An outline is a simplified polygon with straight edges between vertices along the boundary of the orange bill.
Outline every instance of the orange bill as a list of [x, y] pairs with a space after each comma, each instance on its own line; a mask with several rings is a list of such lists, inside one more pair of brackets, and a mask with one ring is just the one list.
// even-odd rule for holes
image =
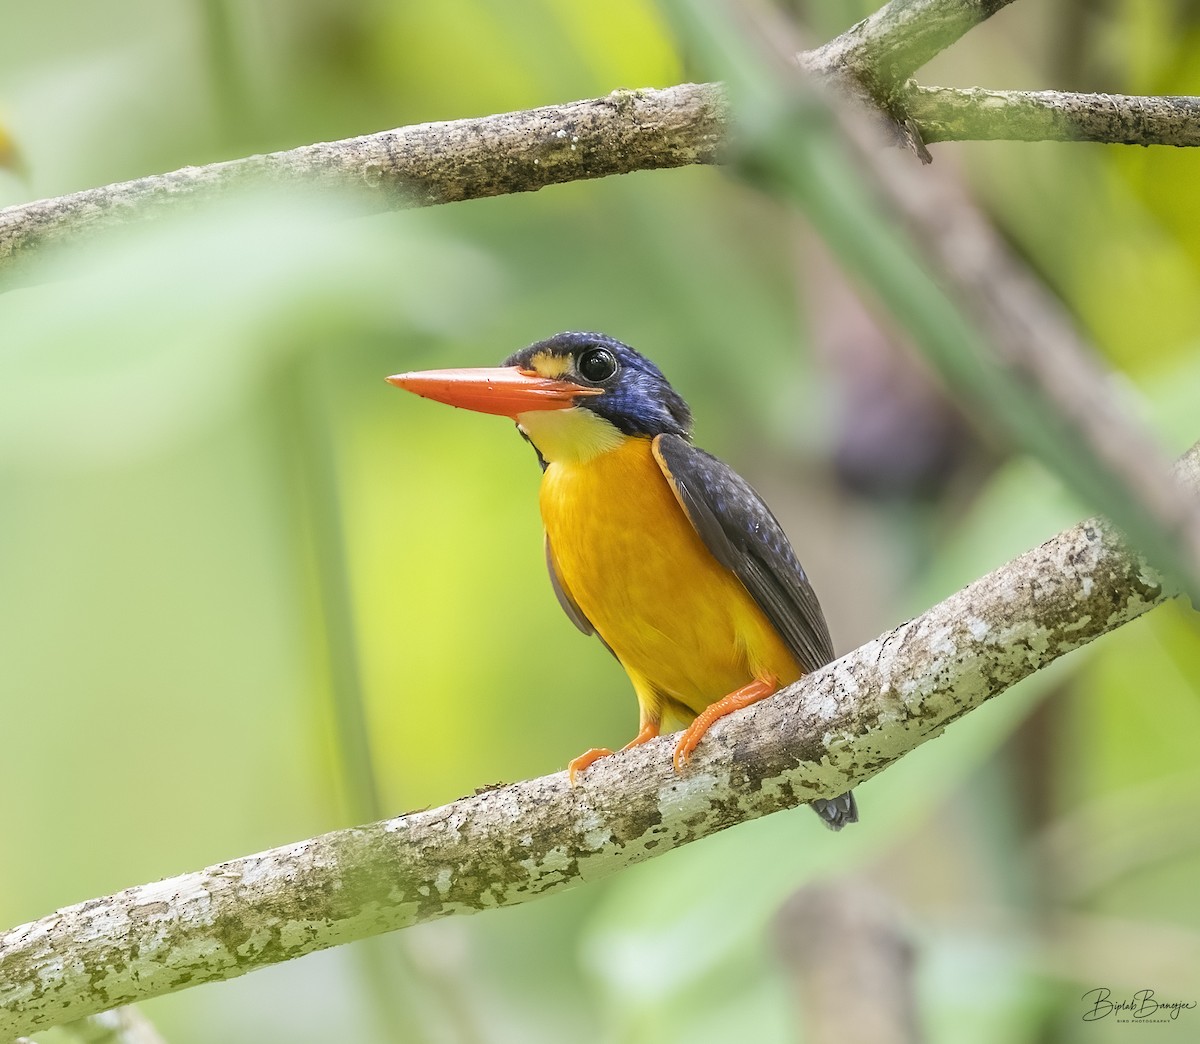
[[520, 413], [571, 408], [577, 397], [602, 394], [601, 389], [585, 387], [567, 381], [540, 376], [535, 372], [514, 367], [495, 367], [421, 371], [394, 375], [386, 378], [389, 383], [426, 398], [473, 411], [516, 418]]

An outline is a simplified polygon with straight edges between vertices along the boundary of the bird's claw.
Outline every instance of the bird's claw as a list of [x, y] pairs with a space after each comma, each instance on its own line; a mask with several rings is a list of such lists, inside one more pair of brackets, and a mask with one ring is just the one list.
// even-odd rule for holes
[[607, 748], [592, 748], [583, 754], [571, 760], [567, 767], [570, 785], [574, 787], [577, 783], [577, 777], [580, 772], [584, 771], [596, 761], [604, 757], [612, 755], [613, 751]]

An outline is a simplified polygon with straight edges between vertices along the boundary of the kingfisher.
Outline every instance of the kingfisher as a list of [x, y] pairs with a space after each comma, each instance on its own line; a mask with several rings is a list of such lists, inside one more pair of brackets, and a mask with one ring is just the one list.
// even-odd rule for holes
[[[639, 705], [639, 732], [622, 750], [644, 744], [666, 730], [683, 729], [673, 753], [678, 772], [713, 722], [763, 699], [835, 658], [819, 601], [779, 522], [750, 484], [722, 461], [692, 444], [692, 411], [654, 363], [621, 341], [600, 333], [564, 332], [515, 352], [499, 367], [420, 371], [389, 376], [386, 381], [423, 397], [462, 408], [510, 418], [536, 452], [542, 473], [539, 497], [549, 578], [561, 607], [580, 632], [597, 636], [627, 672]], [[835, 830], [858, 820], [854, 795], [810, 802], [825, 824]], [[612, 750], [595, 747], [568, 763], [570, 781]]]

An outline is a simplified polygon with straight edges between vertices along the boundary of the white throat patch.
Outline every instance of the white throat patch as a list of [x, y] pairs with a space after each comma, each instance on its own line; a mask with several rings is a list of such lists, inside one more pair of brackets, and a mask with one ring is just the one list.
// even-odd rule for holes
[[613, 424], [588, 409], [577, 407], [561, 410], [529, 411], [518, 415], [517, 422], [547, 462], [581, 463], [616, 448], [624, 441], [625, 437]]

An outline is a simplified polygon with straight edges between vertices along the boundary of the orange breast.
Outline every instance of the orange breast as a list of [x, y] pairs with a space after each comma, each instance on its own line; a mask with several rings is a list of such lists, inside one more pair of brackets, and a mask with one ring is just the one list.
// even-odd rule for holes
[[772, 673], [785, 685], [802, 674], [795, 659], [738, 579], [716, 561], [693, 529], [653, 456], [649, 438], [627, 438], [616, 448], [580, 463], [552, 462], [543, 475], [540, 498], [542, 516], [562, 584], [627, 670], [643, 703], [651, 689], [695, 712], [757, 677]]

